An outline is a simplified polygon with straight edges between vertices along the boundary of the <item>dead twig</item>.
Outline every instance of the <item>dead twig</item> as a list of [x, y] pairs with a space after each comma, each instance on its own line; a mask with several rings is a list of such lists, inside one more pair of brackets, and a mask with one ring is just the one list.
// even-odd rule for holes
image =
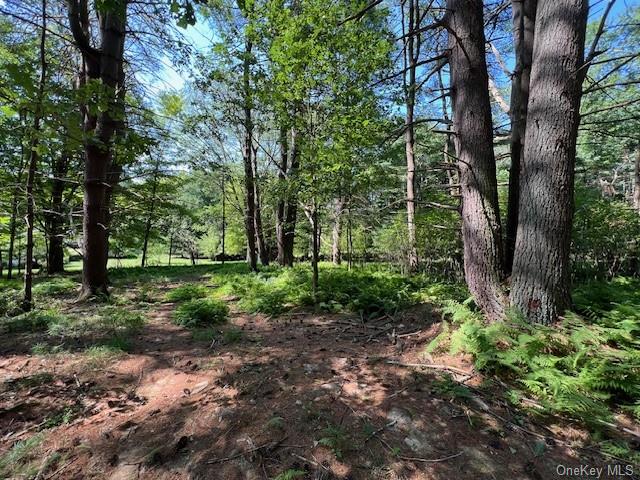
[[418, 462], [425, 463], [437, 463], [446, 461], [461, 456], [464, 452], [460, 451], [458, 453], [439, 458], [433, 459], [424, 459], [424, 458], [404, 456], [400, 455], [399, 458], [408, 461]]
[[436, 364], [424, 364], [406, 363], [394, 361], [388, 360], [390, 361], [386, 361], [387, 364], [409, 368], [423, 368], [437, 370], [443, 370], [448, 371], [462, 375], [469, 376], [474, 374], [471, 372], [446, 365]]
[[221, 463], [235, 459], [254, 452], [264, 449], [272, 450], [276, 448], [282, 444], [287, 437], [283, 437], [281, 440], [274, 442], [268, 442], [247, 450], [234, 455], [217, 459], [207, 461], [206, 464], [212, 464]]

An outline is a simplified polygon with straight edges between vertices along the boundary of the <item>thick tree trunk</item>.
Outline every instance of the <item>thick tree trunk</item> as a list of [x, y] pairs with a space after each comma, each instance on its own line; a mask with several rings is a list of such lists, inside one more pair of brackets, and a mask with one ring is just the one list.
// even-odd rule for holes
[[407, 252], [408, 272], [415, 272], [418, 268], [418, 258], [416, 242], [415, 207], [416, 203], [415, 184], [415, 143], [414, 110], [417, 86], [416, 79], [416, 70], [421, 48], [421, 36], [415, 33], [420, 22], [419, 0], [409, 0], [407, 36], [403, 47], [404, 59], [404, 84], [406, 115], [404, 136], [405, 140], [405, 152], [407, 169], [406, 182], [407, 237], [408, 241]]
[[483, 28], [483, 5], [481, 0], [447, 0], [450, 59], [450, 73], [455, 140], [460, 176], [462, 203], [462, 231], [464, 247], [464, 266], [466, 282], [478, 305], [491, 320], [502, 318], [506, 301], [501, 284], [502, 261], [501, 228], [498, 201], [496, 171], [492, 140], [493, 135], [485, 51], [485, 38]]
[[23, 311], [30, 311], [33, 306], [32, 288], [33, 280], [34, 223], [35, 217], [34, 183], [38, 165], [39, 157], [38, 151], [39, 147], [39, 136], [43, 111], [43, 103], [47, 69], [46, 56], [46, 41], [47, 21], [46, 0], [42, 0], [41, 5], [42, 20], [39, 51], [40, 61], [40, 74], [38, 91], [34, 117], [33, 130], [33, 138], [31, 144], [30, 157], [26, 188], [26, 193], [27, 213], [26, 217], [27, 229], [27, 238], [25, 264], [24, 289], [24, 294], [22, 304]]
[[573, 210], [574, 174], [576, 143], [582, 86], [581, 68], [584, 60], [584, 47], [588, 5], [587, 0], [540, 0], [537, 9], [527, 122], [520, 182], [520, 207], [512, 277], [511, 304], [532, 322], [548, 324], [556, 320], [570, 305], [570, 244]]
[[638, 149], [636, 153], [634, 173], [634, 205], [636, 209], [640, 212], [640, 149]]
[[[284, 266], [292, 267], [294, 262], [295, 227], [297, 219], [298, 197], [296, 192], [290, 190], [288, 196], [285, 211], [285, 215], [283, 241], [283, 261]], [[292, 126], [291, 131], [290, 159], [289, 180], [295, 175], [299, 167], [299, 145], [298, 132], [296, 128]]]
[[257, 271], [256, 241], [255, 222], [255, 191], [252, 156], [253, 148], [252, 149], [253, 133], [250, 76], [250, 57], [252, 49], [252, 42], [246, 39], [243, 65], [244, 129], [243, 154], [245, 189], [245, 227], [247, 242], [247, 260], [252, 271]]
[[342, 230], [342, 221], [344, 205], [344, 201], [342, 198], [338, 198], [335, 205], [334, 218], [332, 234], [332, 260], [335, 265], [340, 265], [342, 260], [341, 244]]
[[[276, 232], [277, 254], [277, 262], [281, 265], [285, 266], [285, 241], [284, 237], [285, 231], [285, 197], [281, 192], [276, 211]], [[278, 176], [278, 182], [281, 189], [284, 188], [286, 180], [286, 174], [288, 166], [288, 152], [287, 129], [281, 126], [279, 139], [280, 147], [280, 162]]]
[[505, 272], [507, 276], [511, 274], [518, 222], [520, 179], [520, 175], [526, 126], [528, 101], [534, 38], [535, 20], [537, 0], [512, 0], [512, 11], [513, 33], [516, 61], [515, 69], [513, 73], [512, 82], [510, 111], [511, 123], [511, 132], [510, 147], [511, 157], [505, 238]]

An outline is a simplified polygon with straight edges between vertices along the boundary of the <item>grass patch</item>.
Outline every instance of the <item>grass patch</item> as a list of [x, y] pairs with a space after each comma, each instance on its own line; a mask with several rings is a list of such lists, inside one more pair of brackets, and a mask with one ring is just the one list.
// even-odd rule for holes
[[79, 287], [79, 284], [68, 277], [53, 277], [40, 282], [33, 286], [33, 294], [39, 296], [53, 296], [65, 294], [73, 292]]
[[18, 442], [8, 451], [0, 457], [0, 478], [31, 478], [36, 475], [41, 462], [40, 453], [40, 449], [43, 439], [43, 434], [37, 434], [27, 439]]
[[68, 318], [52, 308], [48, 310], [35, 310], [11, 317], [2, 319], [0, 324], [3, 330], [10, 333], [27, 332], [34, 332], [46, 330], [52, 325], [67, 322]]
[[223, 339], [226, 344], [230, 344], [240, 342], [244, 336], [244, 332], [242, 330], [235, 328], [231, 328], [224, 331], [223, 335]]
[[209, 328], [196, 328], [191, 331], [192, 338], [194, 341], [201, 342], [211, 343], [218, 335], [217, 331], [213, 329]]
[[194, 299], [183, 303], [178, 307], [174, 313], [174, 322], [178, 325], [191, 328], [197, 327], [201, 327], [220, 324], [226, 322], [229, 312], [227, 305], [221, 301], [213, 299]]
[[171, 290], [165, 295], [165, 299], [169, 302], [181, 302], [206, 297], [208, 294], [208, 289], [202, 285], [192, 284], [185, 284]]
[[103, 368], [124, 355], [125, 351], [116, 347], [105, 345], [101, 345], [97, 346], [92, 346], [85, 350], [86, 366], [91, 369], [98, 369]]

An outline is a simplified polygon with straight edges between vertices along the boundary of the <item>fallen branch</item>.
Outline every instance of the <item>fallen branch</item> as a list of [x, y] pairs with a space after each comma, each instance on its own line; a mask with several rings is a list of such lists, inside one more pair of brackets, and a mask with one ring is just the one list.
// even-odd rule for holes
[[387, 364], [409, 368], [421, 368], [437, 370], [441, 370], [450, 371], [459, 374], [468, 376], [473, 375], [473, 372], [469, 372], [458, 368], [445, 365], [437, 364], [424, 364], [406, 363], [394, 361], [386, 361]]
[[443, 462], [460, 456], [464, 453], [462, 451], [445, 457], [433, 459], [426, 459], [417, 457], [399, 456], [399, 458], [408, 461], [420, 462], [425, 463], [434, 463]]
[[235, 459], [254, 452], [267, 448], [268, 450], [272, 450], [276, 448], [282, 444], [287, 437], [283, 437], [281, 440], [274, 442], [268, 442], [263, 444], [231, 456], [221, 458], [207, 461], [206, 464], [212, 464], [221, 463]]

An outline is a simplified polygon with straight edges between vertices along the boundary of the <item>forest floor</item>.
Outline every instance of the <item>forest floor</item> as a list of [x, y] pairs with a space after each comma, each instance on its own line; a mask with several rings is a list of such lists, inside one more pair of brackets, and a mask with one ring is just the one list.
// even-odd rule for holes
[[[144, 308], [145, 325], [128, 339], [127, 353], [114, 354], [98, 349], [87, 349], [88, 338], [75, 338], [57, 351], [50, 333], [24, 332], [3, 336], [0, 342], [0, 466], [17, 478], [58, 479], [319, 479], [494, 479], [623, 478], [606, 470], [620, 461], [600, 455], [588, 440], [587, 431], [567, 421], [533, 418], [518, 411], [502, 399], [499, 383], [488, 389], [468, 357], [424, 354], [425, 345], [438, 334], [441, 317], [436, 308], [423, 304], [364, 323], [357, 314], [318, 313], [297, 308], [276, 316], [244, 313], [237, 308], [238, 297], [226, 296], [231, 312], [229, 321], [210, 336], [175, 325], [171, 318], [176, 305], [162, 300], [162, 295], [188, 280], [212, 288], [209, 278], [200, 271], [167, 280], [157, 279], [155, 295]], [[132, 302], [120, 301], [121, 307], [135, 309], [134, 299], [140, 297], [140, 285], [123, 277], [113, 292]], [[64, 301], [63, 313], [89, 318], [99, 306]], [[565, 469], [584, 465], [604, 469], [601, 476], [567, 475]]]

